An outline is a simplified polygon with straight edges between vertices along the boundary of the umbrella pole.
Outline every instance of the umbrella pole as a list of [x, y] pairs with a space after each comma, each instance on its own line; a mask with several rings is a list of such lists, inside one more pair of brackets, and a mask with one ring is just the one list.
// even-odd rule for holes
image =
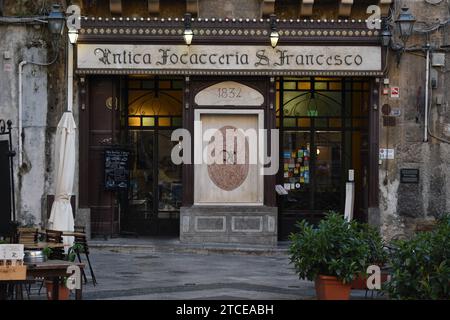
[[11, 127], [12, 123], [13, 122], [9, 121], [7, 123], [8, 127], [9, 145], [9, 155], [10, 166], [11, 184], [11, 188], [12, 216], [12, 221], [16, 222], [16, 217], [15, 198], [15, 192], [14, 173], [13, 158], [15, 155], [15, 153], [12, 148], [12, 136]]

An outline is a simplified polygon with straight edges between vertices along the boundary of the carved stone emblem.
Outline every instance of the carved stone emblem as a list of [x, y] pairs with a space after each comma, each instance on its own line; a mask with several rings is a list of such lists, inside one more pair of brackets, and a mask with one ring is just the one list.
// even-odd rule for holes
[[[212, 150], [209, 154], [218, 159], [223, 159], [223, 162], [219, 161], [208, 165], [208, 175], [215, 185], [225, 191], [231, 191], [239, 187], [246, 180], [249, 173], [249, 144], [244, 134], [235, 127], [231, 126], [224, 126], [218, 130], [211, 139], [208, 146]], [[222, 138], [222, 144], [215, 142]], [[215, 151], [221, 153], [216, 157]], [[230, 141], [226, 141], [228, 137]]]

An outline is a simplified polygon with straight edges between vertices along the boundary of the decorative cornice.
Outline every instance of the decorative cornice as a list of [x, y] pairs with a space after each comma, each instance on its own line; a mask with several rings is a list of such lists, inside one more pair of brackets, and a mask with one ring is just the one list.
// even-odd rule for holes
[[[117, 18], [83, 17], [81, 23], [79, 42], [131, 42], [136, 41], [179, 42], [183, 41], [182, 36], [184, 28], [184, 18]], [[340, 20], [286, 19], [277, 19], [277, 29], [280, 36], [280, 43], [319, 42], [355, 42], [375, 44], [379, 42], [379, 30], [367, 28], [366, 20], [350, 20], [344, 19]], [[215, 42], [238, 42], [253, 43], [267, 41], [270, 29], [270, 19], [222, 19], [192, 18], [192, 27], [196, 41], [200, 43]]]
[[228, 75], [243, 76], [348, 76], [371, 77], [378, 77], [383, 75], [383, 73], [378, 71], [286, 71], [264, 70], [252, 71], [230, 70], [191, 70], [181, 69], [177, 70], [173, 69], [170, 70], [166, 69], [79, 69], [75, 72], [80, 75], [91, 74], [121, 75], [134, 74], [148, 74], [171, 75], [182, 75], [187, 76], [191, 75], [212, 76]]

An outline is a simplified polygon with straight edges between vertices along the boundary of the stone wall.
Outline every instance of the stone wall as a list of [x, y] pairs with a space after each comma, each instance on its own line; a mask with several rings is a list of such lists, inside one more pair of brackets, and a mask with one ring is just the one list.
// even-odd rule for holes
[[[450, 114], [448, 104], [450, 96], [448, 88], [450, 79], [448, 71], [450, 64], [449, 55], [446, 54], [446, 67], [431, 68], [431, 78], [437, 80], [437, 86], [430, 91], [431, 102], [430, 119], [430, 132], [441, 140], [428, 135], [429, 141], [424, 143], [425, 87], [425, 52], [419, 49], [426, 43], [426, 35], [416, 32], [407, 42], [407, 48], [417, 48], [420, 50], [406, 52], [401, 56], [399, 65], [397, 65], [397, 56], [390, 52], [387, 77], [391, 84], [380, 88], [400, 87], [400, 98], [395, 98], [381, 94], [380, 107], [386, 104], [402, 113], [395, 119], [395, 126], [384, 126], [383, 115], [380, 111], [380, 148], [390, 148], [395, 150], [395, 160], [382, 160], [379, 167], [380, 193], [380, 226], [386, 238], [400, 237], [411, 234], [422, 224], [446, 212], [450, 212], [450, 145], [443, 140], [450, 140]], [[425, 28], [422, 22], [434, 25], [438, 19], [442, 22], [450, 17], [447, 4], [444, 0], [438, 5], [430, 5], [423, 1], [403, 1], [417, 18], [416, 29]], [[400, 169], [411, 168], [420, 170], [419, 184], [410, 184], [400, 183]], [[445, 42], [443, 28], [430, 33], [430, 43], [435, 52], [442, 51], [438, 48]], [[397, 17], [402, 1], [396, 1], [394, 17]], [[400, 42], [396, 37], [395, 42]], [[440, 101], [437, 105], [437, 97]]]
[[[0, 118], [9, 119], [13, 122], [13, 147], [17, 154], [14, 158], [15, 187], [17, 219], [24, 225], [40, 225], [44, 227], [47, 215], [47, 194], [54, 194], [53, 178], [54, 152], [54, 140], [57, 124], [66, 104], [65, 58], [66, 50], [66, 42], [63, 36], [57, 45], [52, 43], [46, 24], [36, 21], [24, 23], [17, 22], [8, 24], [4, 23], [0, 24], [0, 90]], [[48, 8], [42, 5], [42, 1], [5, 1], [3, 15], [8, 16], [20, 16], [25, 17], [42, 15]], [[22, 60], [28, 62], [23, 66], [22, 125], [23, 161], [19, 163], [18, 149], [19, 141], [19, 64]], [[41, 66], [36, 64], [44, 64], [54, 60], [57, 55], [56, 61], [49, 66]]]

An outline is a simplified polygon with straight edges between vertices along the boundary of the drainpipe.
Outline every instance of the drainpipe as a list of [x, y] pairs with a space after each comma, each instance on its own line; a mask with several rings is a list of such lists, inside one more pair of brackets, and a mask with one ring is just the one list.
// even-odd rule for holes
[[425, 47], [426, 53], [426, 74], [425, 95], [425, 107], [424, 128], [424, 142], [428, 142], [428, 118], [429, 98], [429, 85], [430, 65], [430, 45], [428, 42]]
[[28, 62], [26, 61], [21, 61], [19, 64], [19, 90], [18, 121], [18, 134], [19, 138], [18, 145], [18, 159], [19, 169], [22, 165], [22, 132], [23, 128], [22, 123], [22, 118], [23, 100], [22, 95], [23, 77], [22, 79], [24, 65], [25, 66]]

